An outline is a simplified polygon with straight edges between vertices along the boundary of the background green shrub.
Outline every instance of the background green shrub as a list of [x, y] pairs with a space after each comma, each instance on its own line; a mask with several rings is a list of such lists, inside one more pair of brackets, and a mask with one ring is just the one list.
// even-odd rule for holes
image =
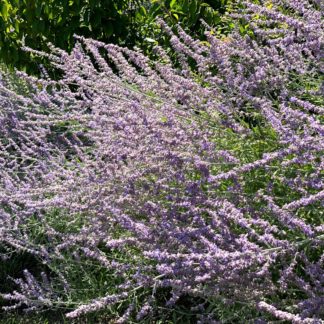
[[59, 47], [69, 51], [73, 46], [73, 34], [89, 37], [106, 42], [110, 42], [128, 46], [138, 45], [144, 49], [150, 48], [150, 43], [161, 42], [159, 29], [155, 21], [158, 15], [167, 21], [169, 27], [179, 23], [187, 30], [199, 37], [204, 31], [200, 23], [201, 18], [211, 25], [217, 25], [221, 20], [221, 16], [229, 5], [230, 0], [116, 0], [50, 0], [46, 1], [38, 0], [0, 0], [0, 59], [8, 65], [34, 73], [38, 71], [36, 63], [32, 63], [30, 57], [21, 50], [21, 45], [25, 45], [38, 50], [47, 50], [47, 43], [50, 42]]
[[2, 0], [0, 3], [0, 38], [1, 58], [7, 64], [22, 68], [26, 66], [30, 66], [28, 56], [19, 49], [23, 44], [36, 49], [46, 49], [46, 43], [51, 42], [60, 48], [69, 49], [73, 46], [73, 33], [111, 42], [121, 42], [122, 39], [126, 44], [132, 37], [132, 25], [134, 21], [134, 12], [140, 1], [134, 0], [103, 0], [99, 1], [95, 0], [50, 0], [46, 1], [38, 0]]

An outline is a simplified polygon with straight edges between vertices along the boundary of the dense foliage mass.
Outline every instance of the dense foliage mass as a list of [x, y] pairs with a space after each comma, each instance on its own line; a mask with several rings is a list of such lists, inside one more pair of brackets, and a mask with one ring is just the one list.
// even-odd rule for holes
[[91, 35], [97, 38], [112, 41], [121, 38], [126, 39], [128, 34], [133, 35], [131, 31], [131, 27], [134, 20], [135, 8], [139, 7], [141, 1], [125, 0], [114, 1], [110, 0], [101, 1], [87, 0], [58, 0], [42, 1], [32, 0], [26, 1], [6, 0], [2, 0], [0, 4], [0, 37], [1, 59], [8, 63], [21, 67], [30, 66], [30, 60], [20, 49], [24, 43], [28, 46], [42, 50], [47, 49], [46, 43], [50, 41], [58, 47], [70, 50], [73, 46], [73, 34], [78, 33], [89, 37]]
[[147, 43], [154, 41], [157, 36], [155, 18], [160, 15], [171, 25], [179, 21], [188, 28], [195, 29], [201, 17], [212, 25], [220, 21], [220, 13], [224, 12], [224, 7], [228, 0], [209, 1], [210, 4], [201, 0], [117, 0], [54, 0], [46, 1], [30, 0], [26, 1], [8, 0], [1, 0], [0, 5], [0, 59], [11, 65], [37, 74], [38, 70], [37, 66], [21, 49], [22, 44], [40, 50], [48, 50], [47, 43], [51, 42], [56, 46], [69, 51], [74, 47], [73, 33], [98, 40], [132, 46], [139, 43], [143, 46]]
[[269, 317], [296, 323], [320, 323], [323, 316], [323, 179], [323, 90], [321, 86], [323, 27], [319, 1], [274, 0], [259, 4], [246, 0], [231, 16], [241, 23], [228, 37], [216, 37], [211, 29], [206, 32], [207, 42], [195, 41], [180, 28], [175, 34], [163, 21], [158, 21], [170, 41], [177, 61], [171, 62], [163, 47], [155, 46], [156, 60], [150, 60], [140, 52], [78, 36], [76, 45], [70, 54], [53, 46], [50, 54], [26, 48], [29, 52], [49, 59], [62, 74], [60, 81], [49, 80], [45, 70], [43, 80], [19, 73], [21, 84], [13, 85], [3, 77], [0, 86], [0, 234], [2, 263], [7, 263], [19, 253], [33, 256], [40, 265], [25, 269], [21, 278], [12, 278], [15, 287], [2, 293], [6, 310], [22, 307], [26, 310], [68, 308], [67, 317], [73, 318], [119, 304], [124, 313], [119, 313], [118, 322], [153, 320], [162, 317], [161, 313], [185, 303], [198, 323], [212, 323], [222, 319], [216, 305], [242, 305], [250, 311], [248, 315], [262, 323]]

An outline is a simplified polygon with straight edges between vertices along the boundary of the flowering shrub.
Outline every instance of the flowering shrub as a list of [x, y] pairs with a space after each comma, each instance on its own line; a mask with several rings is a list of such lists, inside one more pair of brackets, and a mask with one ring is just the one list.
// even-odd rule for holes
[[[161, 21], [161, 27], [169, 37], [178, 61], [172, 64], [163, 48], [155, 47], [157, 60], [151, 61], [140, 52], [76, 36], [77, 43], [70, 54], [53, 47], [51, 54], [25, 49], [49, 60], [63, 75], [60, 81], [49, 80], [44, 70], [44, 79], [38, 79], [16, 72], [29, 86], [30, 96], [22, 95], [2, 79], [0, 86], [0, 130], [1, 214], [0, 237], [2, 248], [1, 257], [5, 263], [13, 252], [32, 254], [44, 266], [42, 274], [25, 269], [22, 278], [13, 279], [17, 289], [1, 295], [7, 301], [6, 310], [23, 307], [27, 310], [62, 307], [73, 308], [65, 316], [73, 318], [116, 304], [124, 305], [125, 311], [117, 321], [126, 322], [132, 317], [138, 321], [155, 317], [162, 294], [166, 300], [165, 307], [171, 308], [187, 297], [194, 301], [191, 311], [201, 323], [219, 320], [211, 305], [218, 300], [228, 304], [241, 303], [255, 309], [259, 317], [268, 316], [297, 323], [319, 323], [323, 312], [323, 227], [321, 210], [324, 194], [321, 173], [323, 166], [323, 113], [320, 81], [323, 28], [318, 2], [274, 0], [270, 3], [257, 4], [247, 0], [233, 16], [240, 22], [240, 29], [221, 39], [206, 31], [207, 42], [195, 41], [179, 27], [176, 35]], [[92, 274], [98, 271], [107, 280], [97, 288]], [[75, 293], [76, 282], [90, 293]]]

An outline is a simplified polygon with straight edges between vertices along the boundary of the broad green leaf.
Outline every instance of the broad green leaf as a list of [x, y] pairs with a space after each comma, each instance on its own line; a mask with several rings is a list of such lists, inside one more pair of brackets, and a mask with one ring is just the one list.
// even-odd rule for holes
[[176, 0], [171, 0], [169, 7], [172, 9], [176, 3]]
[[3, 1], [1, 9], [1, 13], [4, 20], [5, 21], [9, 20], [8, 19], [9, 13], [10, 4], [5, 0], [1, 0]]
[[139, 8], [139, 12], [140, 12], [142, 16], [147, 16], [147, 12], [144, 6], [142, 6]]
[[172, 13], [172, 15], [176, 18], [177, 22], [179, 20], [179, 16], [175, 13]]

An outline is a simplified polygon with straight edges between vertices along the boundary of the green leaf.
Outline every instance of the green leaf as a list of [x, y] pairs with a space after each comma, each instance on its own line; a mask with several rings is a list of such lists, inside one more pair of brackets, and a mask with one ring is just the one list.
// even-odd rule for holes
[[113, 36], [112, 35], [114, 31], [114, 28], [111, 22], [109, 22], [104, 25], [103, 26], [104, 33], [105, 33], [107, 37]]
[[162, 123], [167, 123], [168, 122], [168, 118], [166, 116], [162, 116], [160, 120]]
[[144, 6], [140, 6], [139, 11], [142, 16], [147, 16], [147, 12]]
[[176, 0], [172, 0], [170, 3], [169, 7], [172, 9], [176, 3]]
[[18, 34], [19, 32], [19, 25], [20, 25], [18, 20], [15, 20], [15, 30]]
[[175, 17], [177, 21], [179, 20], [179, 16], [175, 13], [171, 14]]
[[153, 18], [155, 18], [161, 9], [161, 7], [158, 3], [154, 3], [151, 7], [149, 11], [149, 16]]
[[3, 1], [1, 9], [1, 13], [4, 20], [5, 21], [9, 20], [8, 19], [9, 13], [9, 9], [10, 5], [9, 4], [6, 0], [1, 0]]
[[182, 7], [183, 10], [188, 13], [189, 11], [189, 0], [184, 0]]
[[41, 16], [42, 11], [43, 3], [41, 3], [37, 5], [35, 9], [35, 14], [37, 18]]
[[189, 8], [190, 14], [194, 16], [197, 10], [197, 4], [196, 0], [193, 0], [190, 5]]

